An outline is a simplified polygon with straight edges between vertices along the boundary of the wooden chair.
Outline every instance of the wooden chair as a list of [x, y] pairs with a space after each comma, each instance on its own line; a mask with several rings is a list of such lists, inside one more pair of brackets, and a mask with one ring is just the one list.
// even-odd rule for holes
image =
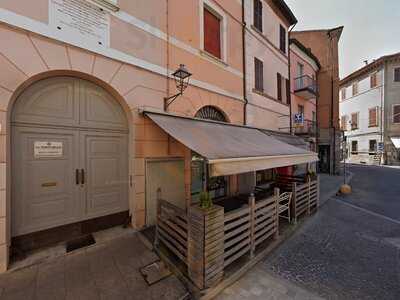
[[[290, 206], [292, 198], [292, 192], [285, 192], [281, 194], [280, 193], [279, 205], [278, 210], [279, 216], [286, 219], [290, 222], [291, 221], [290, 212]], [[285, 214], [286, 210], [287, 212], [287, 217]]]

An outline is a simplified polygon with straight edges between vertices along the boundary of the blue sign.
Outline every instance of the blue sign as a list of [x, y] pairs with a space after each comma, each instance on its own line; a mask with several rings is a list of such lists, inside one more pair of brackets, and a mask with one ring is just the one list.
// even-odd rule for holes
[[302, 113], [298, 113], [294, 115], [294, 123], [297, 124], [303, 124], [304, 122], [304, 115]]
[[377, 147], [377, 151], [382, 152], [384, 151], [384, 143], [383, 142], [379, 142]]

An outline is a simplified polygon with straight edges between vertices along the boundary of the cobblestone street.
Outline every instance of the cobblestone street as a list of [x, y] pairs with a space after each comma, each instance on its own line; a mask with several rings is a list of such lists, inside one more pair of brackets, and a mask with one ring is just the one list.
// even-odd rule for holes
[[[381, 167], [352, 166], [351, 171], [355, 174], [352, 182], [353, 194], [346, 197], [334, 197], [325, 204], [315, 216], [308, 221], [288, 240], [263, 261], [262, 265], [257, 267], [244, 276], [241, 280], [223, 293], [219, 299], [228, 299], [230, 295], [243, 294], [246, 299], [314, 299], [316, 295], [329, 299], [400, 299], [400, 203], [397, 198], [400, 193], [400, 170]], [[260, 284], [261, 274], [266, 274], [264, 278], [269, 284]], [[282, 290], [272, 288], [275, 281]]]

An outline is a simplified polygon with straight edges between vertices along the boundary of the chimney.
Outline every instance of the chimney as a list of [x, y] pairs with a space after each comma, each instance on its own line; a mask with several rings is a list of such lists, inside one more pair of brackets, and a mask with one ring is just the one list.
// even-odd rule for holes
[[364, 60], [365, 65], [368, 65], [368, 60]]

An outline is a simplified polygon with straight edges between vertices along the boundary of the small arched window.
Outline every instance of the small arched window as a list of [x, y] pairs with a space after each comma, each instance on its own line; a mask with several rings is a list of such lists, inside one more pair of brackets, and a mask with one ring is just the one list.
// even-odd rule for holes
[[205, 106], [199, 110], [198, 111], [195, 116], [197, 118], [210, 120], [222, 122], [228, 122], [225, 116], [221, 111], [216, 108], [212, 106]]

